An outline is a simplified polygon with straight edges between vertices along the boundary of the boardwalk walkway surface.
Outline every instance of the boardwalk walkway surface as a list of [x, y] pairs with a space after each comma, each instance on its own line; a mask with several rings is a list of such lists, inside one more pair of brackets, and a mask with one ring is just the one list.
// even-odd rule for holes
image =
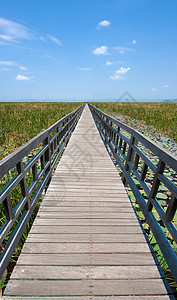
[[42, 204], [6, 289], [3, 299], [40, 299], [85, 300], [148, 299], [154, 300], [159, 299], [163, 300], [170, 299], [143, 233], [119, 175], [101, 139], [88, 107], [86, 106], [75, 130], [56, 170]]

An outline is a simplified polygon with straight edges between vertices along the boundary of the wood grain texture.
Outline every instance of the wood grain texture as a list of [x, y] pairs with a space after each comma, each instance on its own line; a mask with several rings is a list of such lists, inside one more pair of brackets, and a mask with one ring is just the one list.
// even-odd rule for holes
[[108, 266], [112, 265], [117, 266], [117, 265], [132, 266], [143, 266], [154, 265], [154, 261], [151, 253], [125, 253], [127, 254], [121, 253], [93, 253], [91, 252], [92, 246], [91, 244], [88, 244], [89, 253], [82, 253], [82, 256], [80, 253], [74, 254], [76, 253], [52, 254], [21, 254], [18, 260], [18, 265], [51, 265], [49, 266], [62, 265], [81, 265], [103, 265]]
[[[47, 296], [47, 297], [44, 296], [40, 297], [36, 297], [33, 299], [38, 300], [49, 300], [47, 299], [56, 300], [166, 300], [173, 299], [168, 297], [170, 296], [160, 295], [162, 296], [157, 295], [153, 296], [154, 295], [148, 296], [138, 296], [132, 295], [134, 296], [129, 295], [131, 296], [97, 296], [78, 296], [66, 297], [68, 296], [51, 297]], [[6, 296], [1, 298], [3, 299], [1, 300], [13, 300], [11, 299], [18, 300], [31, 300], [31, 297], [10, 297]]]
[[104, 280], [117, 279], [154, 279], [161, 278], [156, 266], [73, 266], [17, 266], [10, 279], [26, 279], [55, 280], [60, 279], [58, 280], [87, 279], [100, 279]]
[[33, 254], [43, 254], [41, 253], [48, 254], [70, 253], [91, 253], [90, 250], [91, 249], [93, 253], [137, 253], [135, 254], [142, 253], [148, 253], [149, 255], [149, 249], [148, 244], [144, 243], [92, 243], [94, 242], [88, 243], [60, 243], [56, 242], [56, 243], [52, 242], [48, 243], [41, 243], [43, 242], [34, 243], [27, 241], [24, 246], [23, 249], [23, 255], [24, 253]]
[[8, 285], [6, 289], [6, 296], [10, 295], [15, 296], [53, 296], [79, 296], [88, 295], [103, 296], [122, 295], [126, 296], [131, 295], [156, 295], [165, 295], [166, 291], [165, 287], [161, 279], [153, 279], [151, 280], [73, 280], [53, 280], [55, 281], [49, 280], [48, 281], [42, 280], [39, 281], [35, 280], [10, 280]]

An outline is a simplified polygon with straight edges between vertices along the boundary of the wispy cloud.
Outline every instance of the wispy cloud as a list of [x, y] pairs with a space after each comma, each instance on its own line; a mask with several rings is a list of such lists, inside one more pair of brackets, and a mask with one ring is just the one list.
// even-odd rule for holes
[[109, 61], [108, 61], [104, 64], [107, 66], [113, 65], [113, 62]]
[[19, 66], [19, 69], [26, 71], [27, 69], [27, 68], [23, 66]]
[[40, 35], [40, 34], [33, 30], [28, 27], [16, 22], [3, 18], [0, 17], [0, 44], [5, 44], [3, 45], [10, 44], [18, 43], [22, 40], [29, 40], [36, 39], [40, 41], [45, 42], [48, 40], [49, 40], [60, 46], [62, 45], [61, 41], [57, 38], [49, 34], [48, 33], [45, 37]]
[[131, 52], [136, 51], [134, 49], [126, 47], [114, 47], [112, 48], [120, 53], [118, 54], [125, 54], [125, 52]]
[[47, 34], [48, 39], [49, 39], [55, 43], [56, 44], [60, 46], [62, 46], [62, 45], [61, 41], [57, 38], [51, 35]]
[[99, 22], [97, 26], [97, 29], [100, 29], [102, 27], [107, 27], [111, 25], [111, 22], [107, 20], [102, 20], [104, 21]]
[[114, 73], [115, 74], [109, 77], [113, 80], [121, 80], [125, 79], [125, 74], [131, 69], [128, 67], [126, 68], [122, 67]]
[[79, 70], [84, 71], [90, 71], [92, 69], [88, 67], [84, 67], [86, 68], [79, 68]]
[[16, 42], [22, 39], [27, 39], [27, 40], [31, 39], [33, 35], [31, 31], [27, 27], [23, 25], [10, 20], [4, 18], [0, 18], [0, 39], [1, 41], [10, 42]]
[[108, 53], [108, 47], [106, 46], [103, 46], [99, 47], [93, 50], [93, 54], [96, 55], [110, 55], [110, 53]]
[[162, 88], [168, 88], [170, 86], [166, 85], [163, 85]]
[[0, 61], [0, 65], [9, 66], [16, 66], [19, 64], [13, 61]]
[[14, 79], [22, 81], [25, 80], [30, 80], [30, 77], [29, 77], [22, 75], [18, 74], [16, 78]]
[[0, 71], [12, 71], [13, 69], [5, 67], [3, 68], [1, 68]]
[[42, 36], [40, 36], [39, 39], [44, 42], [46, 42], [46, 38], [45, 38]]
[[157, 89], [156, 88], [152, 88], [152, 91], [157, 91]]

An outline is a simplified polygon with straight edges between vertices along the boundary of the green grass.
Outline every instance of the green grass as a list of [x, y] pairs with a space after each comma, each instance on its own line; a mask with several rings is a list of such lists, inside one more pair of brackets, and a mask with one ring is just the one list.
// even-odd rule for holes
[[39, 133], [42, 129], [46, 129], [54, 123], [78, 107], [81, 103], [34, 103], [2, 103], [1, 101], [0, 106], [0, 159], [6, 156], [17, 148], [25, 143]]
[[145, 124], [153, 126], [159, 130], [166, 135], [172, 138], [177, 143], [177, 103], [136, 103], [138, 102], [130, 103], [111, 102], [107, 103], [91, 103], [99, 109], [110, 115], [121, 114], [129, 116], [129, 117], [143, 121]]

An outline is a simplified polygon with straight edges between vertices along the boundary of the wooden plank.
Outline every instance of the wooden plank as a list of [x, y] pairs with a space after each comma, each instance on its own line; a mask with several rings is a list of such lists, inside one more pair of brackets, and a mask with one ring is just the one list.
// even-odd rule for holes
[[148, 253], [149, 255], [149, 248], [147, 243], [92, 243], [67, 243], [60, 243], [56, 242], [44, 243], [40, 242], [36, 243], [33, 243], [28, 240], [27, 240], [23, 247], [22, 253], [24, 254], [29, 253], [42, 254], [46, 254], [73, 253], [81, 253], [81, 255], [84, 253], [125, 253], [137, 253], [135, 254], [142, 253]]
[[[95, 207], [101, 207], [112, 208], [127, 207], [131, 207], [131, 206], [130, 202], [126, 202], [122, 200], [122, 202], [112, 201], [92, 201], [92, 203], [91, 203], [87, 201], [68, 201], [64, 200], [59, 202], [59, 207]], [[43, 207], [52, 206], [56, 204], [56, 201], [52, 201], [51, 197], [50, 199], [49, 197], [48, 200], [46, 200], [44, 199], [41, 205], [41, 207]]]
[[[65, 187], [61, 187], [64, 188], [65, 188], [66, 193], [65, 194], [73, 197], [74, 195], [77, 196], [79, 195], [81, 197], [87, 196], [87, 195], [95, 197], [99, 195], [100, 198], [109, 198], [109, 197], [113, 198], [117, 197], [118, 199], [120, 196], [121, 195], [125, 195], [127, 194], [125, 190], [120, 189], [120, 192], [117, 188], [117, 191], [105, 190], [106, 191], [100, 190], [94, 190], [90, 189], [86, 190], [81, 190], [81, 191], [77, 189], [75, 190], [70, 190]], [[57, 188], [53, 189], [49, 189], [46, 195], [49, 195], [53, 193], [58, 190], [57, 189]], [[59, 188], [58, 188], [59, 191], [61, 189]]]
[[39, 279], [44, 280], [42, 279], [48, 280], [57, 279], [61, 280], [61, 279], [65, 280], [88, 279], [102, 279], [106, 280], [115, 279], [154, 279], [161, 278], [160, 274], [156, 266], [82, 266], [84, 267], [78, 266], [17, 266], [12, 274], [11, 279]]
[[109, 186], [103, 185], [104, 186], [98, 185], [100, 184], [94, 186], [90, 186], [90, 184], [86, 185], [78, 183], [78, 185], [74, 184], [72, 187], [72, 183], [69, 187], [68, 184], [64, 186], [64, 184], [58, 185], [56, 182], [54, 185], [54, 183], [50, 186], [50, 190], [59, 190], [64, 187], [66, 191], [70, 191], [74, 192], [79, 190], [78, 189], [81, 191], [87, 192], [94, 191], [102, 191], [106, 193], [112, 194], [117, 193], [120, 191], [121, 191], [124, 195], [124, 191], [122, 192], [122, 186], [120, 185], [115, 186], [111, 186], [111, 190], [110, 188], [110, 184]]
[[65, 242], [76, 242], [80, 241], [80, 243], [84, 242], [105, 242], [109, 243], [110, 242], [115, 242], [124, 243], [131, 242], [129, 243], [138, 242], [142, 243], [145, 242], [146, 244], [146, 240], [143, 234], [114, 234], [107, 233], [109, 234], [101, 233], [94, 233], [90, 232], [90, 233], [81, 234], [81, 233], [66, 234], [48, 233], [50, 234], [36, 233], [30, 233], [28, 236], [28, 240], [32, 242], [48, 242], [52, 241]]
[[[105, 192], [101, 191], [100, 192], [98, 191], [91, 190], [87, 192], [77, 190], [75, 191], [67, 191], [63, 186], [63, 188], [65, 192], [65, 197], [95, 197], [99, 196], [101, 198], [118, 198], [122, 195], [126, 195], [126, 191], [122, 191], [122, 189], [119, 193], [118, 191], [114, 193]], [[47, 196], [52, 196], [56, 195], [57, 189], [53, 190], [49, 190], [47, 193]], [[57, 197], [60, 198], [60, 195], [61, 194], [57, 194]], [[64, 196], [62, 195], [61, 195], [62, 198]]]
[[141, 230], [140, 226], [124, 226], [126, 225], [120, 226], [106, 226], [108, 225], [102, 226], [87, 226], [73, 225], [65, 226], [67, 225], [61, 226], [52, 226], [54, 225], [47, 226], [43, 226], [33, 225], [31, 229], [30, 234], [34, 234], [38, 233], [43, 234], [52, 234], [54, 233], [61, 234], [70, 233], [68, 234], [77, 233], [84, 233], [88, 234], [91, 233], [98, 234], [102, 233], [107, 234], [111, 234], [115, 233], [120, 234], [131, 234], [135, 233], [138, 234], [142, 234], [142, 230]]
[[[84, 200], [84, 202], [88, 202], [91, 204], [96, 201], [100, 203], [101, 206], [101, 203], [106, 201], [107, 202], [117, 202], [117, 204], [122, 203], [130, 203], [130, 200], [128, 199], [126, 194], [121, 194], [120, 197], [116, 197], [100, 198], [99, 196], [95, 197], [91, 197], [75, 196], [70, 196], [68, 197], [64, 192], [63, 197], [59, 197], [58, 196], [58, 194], [54, 193], [50, 194], [52, 195], [48, 195], [46, 196], [44, 201], [54, 201], [54, 200], [59, 203], [64, 202], [62, 203], [66, 202], [67, 203], [73, 201], [71, 202], [76, 202]], [[59, 195], [60, 196], [60, 193]]]
[[10, 280], [10, 281], [6, 289], [6, 296], [10, 295], [15, 296], [47, 296], [69, 296], [88, 295], [104, 296], [121, 295], [125, 296], [136, 295], [147, 295], [147, 293], [150, 295], [163, 295], [167, 294], [166, 290], [161, 279], [151, 280], [146, 280], [85, 280], [69, 280], [65, 281], [55, 280], [54, 281], [48, 280], [47, 282], [42, 280], [38, 281], [32, 280]]
[[78, 212], [81, 214], [85, 213], [89, 210], [93, 213], [101, 213], [99, 212], [108, 213], [106, 212], [113, 213], [133, 213], [131, 205], [130, 207], [122, 207], [124, 208], [118, 207], [120, 208], [116, 207], [111, 208], [109, 207], [92, 207], [90, 206], [89, 208], [79, 207], [70, 207], [72, 208], [67, 207], [53, 206], [54, 207], [41, 206], [40, 212], [57, 212], [68, 213], [72, 212], [76, 213]]
[[96, 212], [88, 213], [87, 212], [80, 214], [82, 213], [76, 212], [44, 212], [40, 211], [38, 215], [38, 217], [45, 218], [68, 218], [66, 219], [78, 218], [82, 219], [89, 218], [95, 219], [99, 218], [104, 219], [108, 219], [113, 218], [111, 219], [129, 218], [136, 219], [136, 217], [133, 211], [128, 213], [102, 213]]
[[[87, 265], [106, 265], [104, 266], [112, 265], [119, 266], [117, 265], [132, 266], [139, 266], [143, 265], [146, 266], [150, 265], [154, 266], [154, 260], [151, 253], [140, 253], [136, 254], [132, 253], [123, 254], [125, 253], [103, 254], [99, 254], [95, 253], [87, 254], [83, 253], [83, 254], [45, 254], [24, 254], [22, 253], [18, 260], [18, 265], [48, 265], [52, 266], [57, 265], [69, 265], [67, 266], [78, 265], [82, 266]], [[90, 245], [90, 253], [91, 251], [91, 243]]]
[[[158, 296], [159, 295], [153, 296], [154, 295], [148, 296], [138, 296], [132, 295], [134, 296], [111, 296], [111, 299], [110, 296], [77, 296], [68, 297], [66, 296], [62, 296], [62, 299], [59, 295], [59, 297], [49, 297], [51, 296], [44, 297], [46, 296], [39, 297], [35, 297], [35, 300], [49, 300], [47, 299], [56, 300], [166, 300], [173, 299], [166, 295]], [[3, 299], [1, 300], [13, 300], [11, 299], [18, 300], [31, 300], [31, 297], [26, 297], [25, 295], [25, 299], [23, 295], [23, 297], [10, 297], [6, 296], [1, 298]]]
[[135, 225], [139, 224], [137, 219], [135, 218], [130, 218], [124, 219], [126, 218], [118, 219], [100, 219], [94, 218], [96, 219], [86, 218], [81, 219], [79, 218], [74, 218], [70, 219], [66, 218], [65, 219], [61, 218], [55, 218], [57, 219], [51, 218], [47, 218], [37, 217], [34, 224], [41, 225], [47, 225], [45, 226], [52, 225], [82, 225], [80, 226], [87, 225], [116, 225]]

